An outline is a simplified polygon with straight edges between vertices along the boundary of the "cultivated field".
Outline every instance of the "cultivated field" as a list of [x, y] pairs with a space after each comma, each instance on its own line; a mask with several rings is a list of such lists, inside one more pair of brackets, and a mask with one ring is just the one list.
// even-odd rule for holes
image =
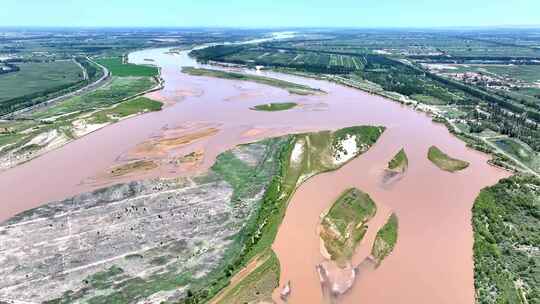
[[159, 73], [158, 68], [150, 66], [145, 66], [126, 63], [122, 63], [122, 58], [118, 57], [112, 58], [105, 58], [96, 60], [98, 63], [105, 66], [113, 75], [120, 77], [125, 77], [129, 76], [138, 77], [149, 77], [158, 76]]
[[0, 103], [6, 100], [39, 92], [42, 92], [72, 84], [77, 82], [83, 80], [83, 70], [74, 62], [70, 60], [63, 61], [47, 62], [33, 62], [17, 64], [21, 71], [0, 75], [0, 86], [2, 89], [0, 92]]

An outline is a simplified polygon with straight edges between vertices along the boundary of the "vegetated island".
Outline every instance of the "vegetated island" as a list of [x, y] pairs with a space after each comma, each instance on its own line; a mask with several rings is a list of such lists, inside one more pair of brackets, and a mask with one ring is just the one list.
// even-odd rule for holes
[[398, 173], [403, 173], [407, 170], [408, 166], [408, 158], [403, 148], [402, 148], [392, 159], [388, 164], [388, 170]]
[[297, 103], [289, 102], [285, 102], [283, 103], [272, 103], [257, 105], [249, 109], [259, 111], [282, 111], [291, 109], [297, 106], [298, 105]]
[[351, 188], [342, 193], [322, 219], [319, 234], [326, 250], [332, 259], [340, 266], [345, 266], [352, 256], [358, 243], [362, 240], [368, 228], [367, 223], [376, 213], [377, 209], [376, 205], [369, 195], [355, 188]]
[[[134, 303], [150, 297], [158, 302], [191, 303], [206, 302], [218, 296], [218, 303], [226, 303], [228, 299], [240, 299], [247, 302], [270, 301], [272, 292], [279, 284], [279, 263], [271, 248], [291, 196], [301, 182], [314, 175], [339, 168], [352, 159], [368, 150], [382, 134], [384, 127], [359, 126], [333, 131], [287, 135], [238, 146], [219, 155], [214, 165], [205, 173], [191, 177], [168, 179], [154, 179], [115, 185], [61, 201], [51, 203], [23, 212], [0, 224], [0, 242], [9, 245], [15, 257], [0, 266], [0, 273], [11, 272], [1, 283], [7, 288], [0, 289], [0, 297], [13, 297], [31, 302], [60, 303], [86, 301], [94, 303]], [[39, 247], [32, 251], [25, 250], [29, 243]], [[90, 244], [81, 248], [80, 243]]]
[[183, 67], [182, 72], [190, 75], [197, 76], [215, 77], [217, 78], [246, 81], [249, 81], [281, 88], [287, 90], [289, 93], [299, 95], [307, 95], [324, 93], [324, 91], [307, 86], [291, 82], [273, 78], [261, 76], [240, 73], [217, 70], [212, 69], [188, 67]]
[[462, 170], [469, 166], [468, 162], [456, 159], [449, 156], [443, 152], [435, 146], [431, 146], [428, 151], [428, 159], [438, 167], [442, 170], [450, 172], [454, 172]]
[[393, 250], [397, 241], [398, 233], [398, 219], [394, 212], [385, 224], [377, 233], [372, 249], [371, 254], [375, 261], [378, 267], [381, 263]]

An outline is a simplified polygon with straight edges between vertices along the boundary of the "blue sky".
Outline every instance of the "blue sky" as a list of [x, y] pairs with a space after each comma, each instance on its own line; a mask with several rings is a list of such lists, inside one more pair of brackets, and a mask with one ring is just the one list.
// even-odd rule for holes
[[99, 26], [108, 27], [131, 26], [147, 26], [151, 27], [168, 26], [188, 27], [193, 26], [259, 27], [428, 27], [511, 25], [540, 25], [540, 0], [343, 0], [288, 0], [221, 0], [217, 1], [201, 0], [0, 0], [0, 26]]

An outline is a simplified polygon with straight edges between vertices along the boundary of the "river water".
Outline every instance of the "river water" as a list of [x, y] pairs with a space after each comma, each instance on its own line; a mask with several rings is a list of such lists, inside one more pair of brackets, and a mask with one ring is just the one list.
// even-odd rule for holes
[[[292, 289], [289, 303], [318, 303], [322, 301], [319, 279], [315, 267], [324, 260], [319, 250], [319, 240], [316, 230], [320, 215], [345, 188], [355, 186], [370, 194], [380, 209], [353, 260], [354, 265], [360, 264], [369, 253], [377, 227], [381, 226], [390, 212], [395, 212], [399, 219], [399, 235], [396, 250], [375, 270], [362, 270], [352, 290], [339, 300], [346, 303], [474, 303], [471, 214], [472, 203], [481, 188], [492, 184], [509, 173], [487, 165], [488, 156], [467, 148], [441, 125], [434, 124], [428, 116], [391, 101], [353, 89], [327, 82], [267, 72], [261, 74], [308, 85], [325, 90], [329, 94], [305, 96], [290, 95], [284, 90], [247, 82], [191, 76], [181, 73], [181, 66], [198, 66], [184, 51], [172, 54], [166, 49], [151, 49], [130, 53], [129, 62], [148, 64], [150, 59], [161, 68], [165, 86], [163, 90], [151, 93], [151, 97], [164, 101], [167, 105], [162, 111], [145, 114], [108, 126], [27, 163], [0, 173], [0, 192], [2, 196], [0, 207], [0, 220], [50, 201], [57, 200], [117, 182], [156, 176], [175, 176], [195, 173], [177, 167], [164, 165], [155, 170], [119, 179], [104, 179], [98, 178], [111, 167], [126, 160], [127, 156], [141, 143], [160, 136], [164, 131], [178, 129], [188, 132], [195, 126], [211, 126], [220, 130], [216, 134], [176, 149], [175, 155], [204, 149], [204, 158], [197, 172], [207, 169], [219, 153], [237, 144], [286, 133], [340, 128], [355, 125], [383, 125], [388, 128], [374, 147], [366, 153], [337, 171], [316, 176], [302, 185], [293, 197], [273, 247], [281, 262], [281, 286], [290, 280]], [[458, 173], [442, 172], [426, 159], [427, 148], [435, 144], [453, 156], [471, 162], [470, 168]], [[391, 184], [384, 183], [382, 176], [387, 163], [402, 146], [409, 156], [409, 168], [405, 176]], [[302, 107], [282, 112], [260, 112], [249, 110], [251, 106], [270, 102], [298, 102]]]

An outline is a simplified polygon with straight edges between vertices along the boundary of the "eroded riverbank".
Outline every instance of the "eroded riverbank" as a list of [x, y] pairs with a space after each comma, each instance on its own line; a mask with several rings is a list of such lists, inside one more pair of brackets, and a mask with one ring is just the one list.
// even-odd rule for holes
[[[393, 102], [357, 90], [326, 82], [273, 73], [264, 74], [322, 89], [329, 94], [310, 96], [289, 95], [286, 91], [253, 83], [191, 76], [181, 73], [180, 66], [199, 66], [184, 53], [170, 54], [164, 49], [139, 51], [130, 55], [130, 61], [136, 63], [151, 59], [162, 68], [162, 76], [165, 81], [164, 89], [151, 95], [169, 105], [163, 110], [126, 120], [98, 131], [34, 160], [0, 174], [0, 189], [4, 197], [0, 219], [5, 219], [19, 212], [42, 204], [122, 181], [160, 176], [192, 175], [193, 168], [185, 170], [168, 162], [169, 158], [180, 156], [204, 149], [204, 156], [197, 170], [209, 168], [219, 153], [237, 144], [275, 135], [311, 130], [334, 129], [355, 125], [385, 125], [387, 129], [377, 144], [364, 155], [337, 171], [314, 177], [299, 188], [292, 200], [274, 246], [281, 264], [281, 285], [292, 281], [291, 303], [319, 303], [322, 298], [319, 280], [315, 267], [322, 262], [316, 230], [320, 215], [345, 188], [355, 186], [370, 194], [381, 210], [394, 211], [400, 219], [400, 237], [395, 250], [376, 271], [362, 271], [352, 290], [342, 300], [347, 303], [360, 300], [373, 303], [413, 302], [418, 303], [474, 303], [474, 292], [472, 270], [472, 234], [470, 226], [470, 206], [481, 187], [492, 184], [508, 173], [487, 165], [487, 156], [468, 149], [442, 126], [432, 123], [430, 117]], [[142, 143], [161, 137], [164, 131], [208, 124], [219, 130], [214, 134], [181, 146], [156, 158], [164, 163], [156, 169], [118, 179], [100, 179], [99, 175], [127, 160], [123, 157]], [[427, 148], [436, 145], [471, 164], [465, 171], [456, 173], [442, 172], [426, 159]], [[409, 157], [409, 167], [405, 177], [390, 185], [382, 185], [382, 174], [392, 156], [404, 146]], [[250, 107], [269, 102], [295, 102], [302, 106], [285, 112], [251, 112]], [[371, 225], [353, 260], [358, 265], [369, 253], [377, 225]], [[383, 212], [375, 217], [384, 225]]]

